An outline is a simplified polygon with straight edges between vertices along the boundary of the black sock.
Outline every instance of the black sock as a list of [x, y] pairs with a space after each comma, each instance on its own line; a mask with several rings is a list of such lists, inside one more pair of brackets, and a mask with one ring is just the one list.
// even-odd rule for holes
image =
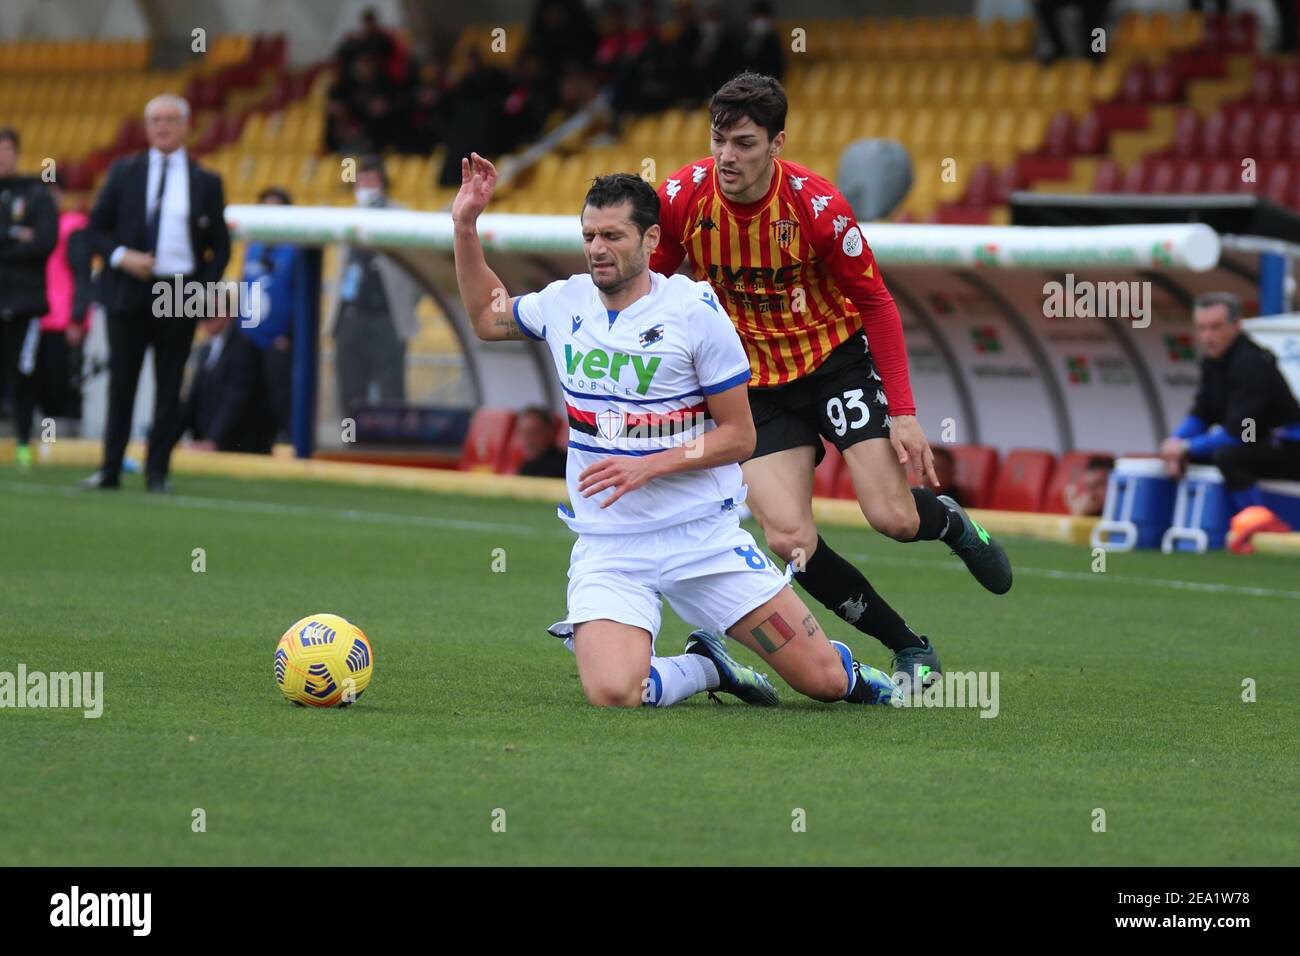
[[962, 533], [962, 523], [956, 513], [941, 501], [931, 490], [923, 488], [912, 488], [911, 492], [915, 502], [919, 518], [919, 528], [912, 541], [931, 540], [942, 540], [954, 548]]
[[872, 587], [860, 570], [828, 547], [819, 535], [816, 551], [806, 562], [804, 570], [795, 572], [794, 578], [809, 594], [848, 623], [864, 633], [876, 638], [892, 651], [922, 644], [921, 639], [909, 629], [904, 621]]

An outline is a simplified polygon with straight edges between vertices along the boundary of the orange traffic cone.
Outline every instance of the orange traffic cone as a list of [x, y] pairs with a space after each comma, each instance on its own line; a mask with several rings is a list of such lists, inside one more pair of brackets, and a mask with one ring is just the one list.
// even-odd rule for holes
[[1251, 539], [1257, 532], [1291, 532], [1290, 526], [1267, 507], [1257, 505], [1247, 507], [1235, 515], [1231, 520], [1227, 540], [1228, 549], [1234, 554], [1247, 554], [1255, 552]]

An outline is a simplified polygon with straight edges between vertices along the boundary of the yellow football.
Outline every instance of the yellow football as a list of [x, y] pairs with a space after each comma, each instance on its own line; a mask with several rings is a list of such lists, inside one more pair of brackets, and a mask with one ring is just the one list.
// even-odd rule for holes
[[323, 613], [310, 615], [294, 623], [280, 639], [276, 647], [274, 663], [276, 683], [286, 698], [297, 705], [320, 707], [348, 706], [361, 696], [370, 683], [374, 666], [373, 650], [365, 634], [352, 623], [337, 615]]

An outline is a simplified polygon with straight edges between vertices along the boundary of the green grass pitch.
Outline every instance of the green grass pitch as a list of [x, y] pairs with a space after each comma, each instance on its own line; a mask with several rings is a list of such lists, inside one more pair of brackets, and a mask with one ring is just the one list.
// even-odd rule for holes
[[[583, 701], [572, 658], [542, 627], [562, 617], [570, 536], [548, 505], [314, 484], [178, 476], [173, 497], [145, 496], [135, 477], [121, 493], [79, 493], [74, 470], [0, 471], [0, 671], [103, 671], [105, 707], [97, 721], [68, 710], [0, 709], [0, 864], [871, 864], [1298, 864], [1296, 740], [1300, 739], [1300, 564], [1267, 556], [1112, 554], [1099, 574], [1088, 550], [1015, 539], [1006, 544], [1019, 573], [1010, 595], [987, 595], [940, 544], [899, 545], [862, 529], [825, 528], [826, 539], [863, 565], [876, 587], [938, 645], [947, 669], [998, 671], [1001, 713], [987, 720], [976, 710], [904, 710], [813, 704], [782, 686], [782, 707], [764, 711], [698, 697], [669, 710], [596, 711]], [[283, 701], [273, 682], [272, 649], [289, 623], [315, 611], [335, 611], [360, 624], [375, 645], [376, 678], [356, 707], [337, 711], [300, 710]], [[824, 627], [878, 667], [889, 665], [883, 647], [816, 608]], [[679, 653], [688, 629], [666, 608], [659, 652]], [[1243, 678], [1257, 681], [1257, 701], [1242, 702]], [[192, 571], [193, 549], [205, 549], [206, 572]], [[206, 812], [206, 832], [191, 831], [194, 809]], [[1093, 832], [1094, 808], [1105, 810], [1106, 833]], [[504, 548], [506, 571], [492, 572], [495, 548]]]

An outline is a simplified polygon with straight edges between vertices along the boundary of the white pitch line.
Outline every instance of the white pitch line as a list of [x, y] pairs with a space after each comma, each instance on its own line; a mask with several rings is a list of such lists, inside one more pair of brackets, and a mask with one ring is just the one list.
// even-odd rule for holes
[[[1113, 574], [1108, 572], [1092, 573], [1013, 565], [1013, 574], [1069, 580], [1112, 582], [1201, 592], [1234, 594], [1244, 596], [1300, 600], [1300, 592], [1208, 582], [1197, 582], [1174, 579], [1160, 579]], [[856, 561], [898, 564], [950, 571], [968, 573], [964, 565], [959, 563], [936, 562], [909, 558], [896, 558], [855, 553], [844, 555]]]
[[[407, 525], [509, 534], [537, 535], [541, 534], [570, 538], [573, 534], [566, 528], [544, 529], [523, 525], [350, 509], [339, 509], [233, 499], [218, 499], [179, 495], [157, 496], [160, 502], [213, 510], [271, 513], [302, 517], [329, 518], [373, 523]], [[1209, 593], [1229, 594], [1252, 597], [1300, 600], [1300, 592], [1215, 583], [1128, 576], [1108, 573], [1090, 573], [1021, 566], [1014, 566], [1014, 574], [1019, 575], [1081, 581], [1107, 581], [1131, 585]], [[882, 563], [966, 573], [966, 567], [958, 563], [845, 552], [844, 557], [863, 563]], [[24, 492], [81, 497], [91, 494], [76, 488], [12, 482], [0, 482], [0, 488]]]
[[[302, 517], [330, 518], [373, 523], [407, 525], [498, 533], [532, 535], [548, 532], [532, 526], [467, 520], [414, 514], [410, 515], [349, 509], [340, 509], [232, 499], [218, 499], [169, 494], [156, 496], [163, 506], [186, 506], [205, 509], [255, 513], [268, 513]], [[2, 482], [0, 488], [23, 492], [52, 494], [70, 497], [89, 497], [90, 493], [77, 488], [8, 482]], [[558, 528], [553, 534], [571, 536], [567, 528]], [[101, 492], [101, 497], [114, 492]]]

